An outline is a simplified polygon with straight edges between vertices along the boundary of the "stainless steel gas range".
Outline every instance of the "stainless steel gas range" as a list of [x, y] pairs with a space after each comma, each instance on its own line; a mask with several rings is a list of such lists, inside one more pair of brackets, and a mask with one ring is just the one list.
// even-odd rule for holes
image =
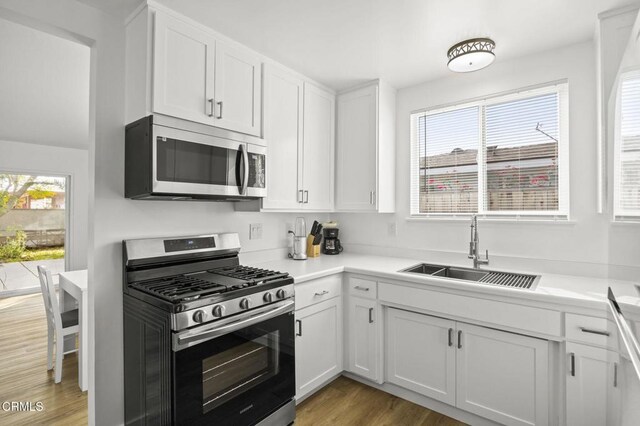
[[226, 233], [190, 237], [129, 240], [123, 242], [124, 264], [124, 321], [125, 419], [127, 424], [154, 425], [286, 425], [292, 423], [295, 417], [294, 308], [293, 278], [284, 273], [239, 265], [240, 246], [238, 234]]

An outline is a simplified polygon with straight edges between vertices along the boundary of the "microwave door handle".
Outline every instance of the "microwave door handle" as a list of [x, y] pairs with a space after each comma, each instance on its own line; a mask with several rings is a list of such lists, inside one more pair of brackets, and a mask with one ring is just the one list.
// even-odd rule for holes
[[240, 144], [240, 152], [242, 156], [243, 172], [243, 179], [241, 184], [240, 195], [246, 195], [247, 188], [248, 184], [249, 174], [249, 168], [248, 151], [245, 144]]

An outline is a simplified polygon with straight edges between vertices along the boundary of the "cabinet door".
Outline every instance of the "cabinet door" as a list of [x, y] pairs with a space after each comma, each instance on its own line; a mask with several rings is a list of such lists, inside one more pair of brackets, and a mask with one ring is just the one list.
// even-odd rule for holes
[[373, 381], [380, 381], [380, 373], [378, 365], [379, 349], [378, 344], [380, 336], [379, 337], [377, 322], [380, 318], [379, 311], [376, 300], [372, 300], [353, 297], [349, 297], [348, 301], [349, 319], [348, 317], [349, 329], [348, 368], [350, 372], [357, 374]]
[[457, 354], [457, 407], [506, 425], [545, 425], [549, 423], [548, 404], [549, 393], [548, 384], [548, 341], [466, 324], [457, 323], [458, 330], [456, 338]]
[[303, 153], [303, 170], [304, 208], [316, 211], [321, 210], [333, 210], [334, 181], [334, 129], [335, 99], [334, 95], [306, 82], [304, 86]]
[[386, 353], [387, 381], [451, 405], [455, 405], [456, 365], [456, 350], [454, 345], [456, 325], [454, 321], [390, 308], [387, 317], [387, 349]]
[[259, 136], [261, 131], [261, 64], [260, 59], [248, 51], [234, 48], [218, 40], [216, 44], [215, 67], [215, 125], [226, 129]]
[[342, 371], [342, 321], [341, 298], [334, 298], [300, 310], [296, 311], [296, 343], [295, 347], [296, 357], [296, 398], [300, 399], [316, 389], [325, 382]]
[[274, 66], [265, 66], [264, 73], [264, 137], [268, 145], [268, 151], [266, 172], [267, 196], [263, 201], [263, 209], [300, 209], [302, 197], [299, 193], [301, 189], [302, 129], [303, 81]]
[[612, 404], [616, 391], [614, 384], [617, 380], [617, 362], [618, 355], [614, 352], [601, 348], [597, 348], [568, 342], [566, 346], [568, 364], [566, 386], [566, 404], [567, 426], [592, 426], [613, 424], [608, 417], [614, 412], [608, 413], [608, 404]]
[[349, 210], [362, 211], [375, 210], [377, 133], [377, 89], [376, 85], [366, 87], [338, 96], [338, 113], [337, 152], [336, 165], [337, 169], [336, 206], [337, 210]]
[[207, 34], [192, 26], [177, 19], [156, 12], [155, 19], [154, 52], [153, 111], [159, 113], [207, 124], [213, 124], [213, 99], [214, 89], [213, 85], [215, 40]]

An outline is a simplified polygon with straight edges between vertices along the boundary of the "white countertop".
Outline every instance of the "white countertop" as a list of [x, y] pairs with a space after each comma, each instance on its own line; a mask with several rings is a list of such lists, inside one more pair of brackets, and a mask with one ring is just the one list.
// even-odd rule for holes
[[[428, 259], [417, 259], [343, 253], [335, 256], [322, 255], [317, 258], [310, 258], [303, 261], [288, 259], [278, 259], [261, 263], [252, 262], [252, 265], [287, 272], [294, 277], [296, 284], [321, 277], [343, 272], [371, 275], [396, 281], [401, 281], [476, 293], [516, 299], [523, 301], [534, 301], [595, 309], [607, 309], [606, 300], [607, 288], [611, 287], [620, 305], [630, 313], [640, 315], [640, 291], [635, 282], [576, 276], [540, 273], [535, 271], [499, 269], [508, 272], [515, 272], [541, 275], [541, 278], [534, 290], [516, 289], [408, 273], [397, 272], [421, 262], [430, 263]], [[469, 264], [459, 263], [450, 265], [469, 268]]]

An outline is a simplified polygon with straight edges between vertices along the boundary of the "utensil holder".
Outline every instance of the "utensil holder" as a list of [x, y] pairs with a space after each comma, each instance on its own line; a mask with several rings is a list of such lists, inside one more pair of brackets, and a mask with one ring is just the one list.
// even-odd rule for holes
[[310, 235], [307, 238], [307, 257], [319, 257], [320, 255], [320, 245], [313, 245], [314, 236]]

